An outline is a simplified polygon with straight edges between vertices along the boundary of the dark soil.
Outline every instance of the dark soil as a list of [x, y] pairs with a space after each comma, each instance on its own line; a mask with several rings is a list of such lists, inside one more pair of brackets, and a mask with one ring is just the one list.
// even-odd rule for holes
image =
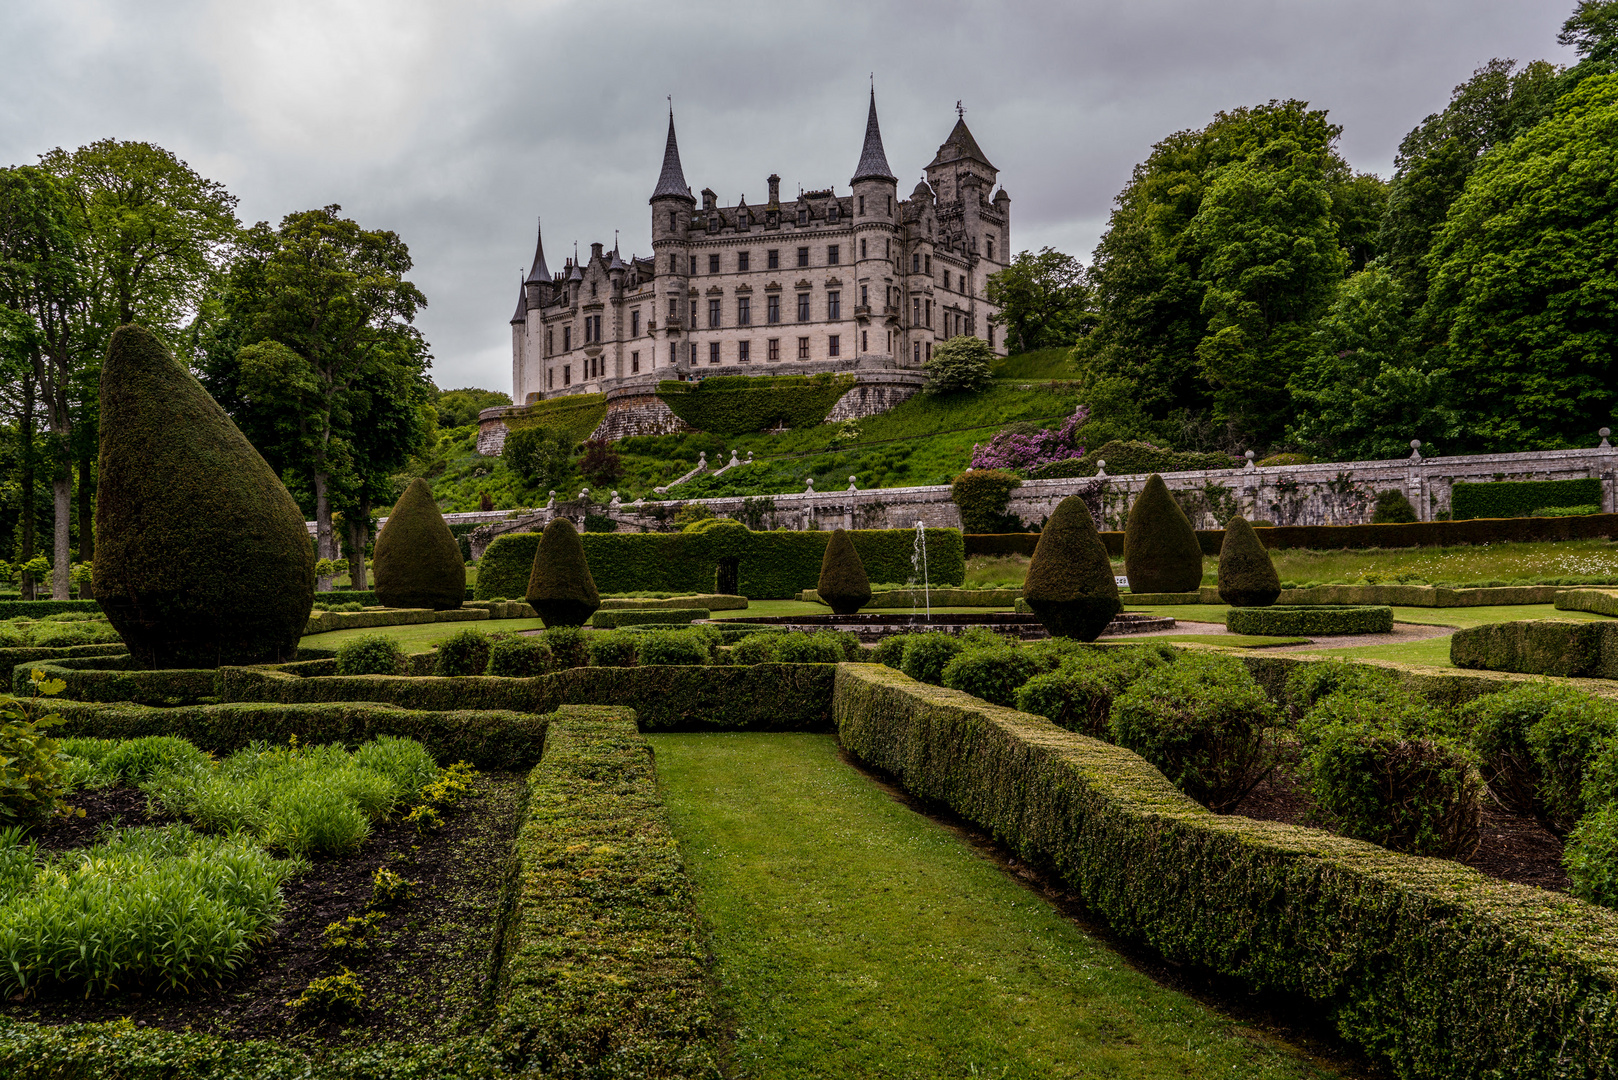
[[[422, 836], [403, 823], [379, 823], [356, 854], [317, 860], [285, 886], [287, 904], [274, 940], [256, 949], [250, 962], [232, 980], [185, 995], [130, 992], [86, 1001], [68, 990], [59, 996], [0, 1003], [0, 1015], [47, 1023], [132, 1019], [137, 1025], [311, 1044], [337, 1044], [441, 1038], [467, 1025], [486, 998], [500, 935], [501, 904], [522, 809], [523, 784], [520, 774], [479, 774], [473, 794], [445, 814], [442, 828]], [[68, 801], [86, 811], [85, 818], [59, 819], [34, 835], [42, 851], [60, 851], [93, 843], [102, 826], [170, 824], [171, 817], [147, 814], [145, 795], [127, 787], [75, 793]], [[322, 944], [326, 925], [369, 910], [374, 872], [383, 865], [414, 883], [413, 895], [372, 931], [370, 947], [361, 955], [336, 956]], [[346, 967], [357, 975], [367, 996], [364, 1009], [340, 1019], [300, 1016], [290, 1005], [313, 979], [340, 973]]]
[[[1471, 856], [1460, 861], [1491, 878], [1561, 892], [1569, 890], [1571, 882], [1562, 866], [1563, 842], [1532, 818], [1508, 813], [1484, 798], [1480, 843]], [[1290, 770], [1278, 769], [1252, 791], [1234, 812], [1250, 818], [1319, 827], [1310, 795]]]

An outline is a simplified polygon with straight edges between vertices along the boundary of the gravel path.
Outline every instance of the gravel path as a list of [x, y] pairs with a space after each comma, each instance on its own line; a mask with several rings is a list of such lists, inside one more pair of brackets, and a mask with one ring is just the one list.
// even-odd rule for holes
[[[1329, 635], [1313, 637], [1308, 644], [1300, 645], [1259, 647], [1267, 651], [1298, 651], [1319, 649], [1405, 643], [1453, 634], [1455, 627], [1395, 622], [1392, 633], [1382, 634]], [[1230, 633], [1222, 623], [1209, 623], [1178, 620], [1176, 628], [1109, 639], [1122, 641], [1153, 636], [1184, 634], [1224, 635]]]

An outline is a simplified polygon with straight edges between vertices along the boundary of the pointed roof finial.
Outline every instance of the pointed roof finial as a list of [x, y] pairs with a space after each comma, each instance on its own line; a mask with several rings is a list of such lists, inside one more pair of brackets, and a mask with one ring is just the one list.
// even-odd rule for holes
[[880, 179], [895, 183], [897, 179], [889, 167], [881, 139], [874, 96], [874, 72], [873, 74], [867, 125], [861, 156], [851, 185], [869, 179]]
[[547, 282], [551, 281], [551, 274], [547, 267], [543, 251], [542, 238], [542, 219], [536, 230], [536, 252], [528, 276], [527, 281], [532, 283]]
[[958, 119], [964, 120], [964, 114], [965, 110], [961, 99], [957, 99], [956, 107], [958, 115]]
[[675, 197], [694, 202], [684, 177], [678, 150], [672, 111], [672, 100], [670, 95], [669, 102], [669, 124], [663, 163], [659, 179], [651, 197], [652, 201], [665, 197]]
[[524, 283], [520, 281], [519, 286], [519, 293], [515, 313], [509, 321], [514, 324], [523, 323], [526, 321], [526, 312], [527, 308], [526, 297], [526, 291], [524, 287]]

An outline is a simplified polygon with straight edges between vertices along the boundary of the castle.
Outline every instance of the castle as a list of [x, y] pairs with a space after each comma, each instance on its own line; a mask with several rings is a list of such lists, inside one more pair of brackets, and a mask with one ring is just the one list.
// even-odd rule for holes
[[960, 116], [909, 198], [901, 200], [883, 148], [873, 89], [862, 150], [846, 196], [831, 189], [804, 192], [783, 204], [776, 174], [768, 178], [768, 199], [759, 205], [720, 206], [714, 191], [703, 189], [700, 208], [684, 177], [671, 110], [662, 170], [650, 198], [653, 254], [625, 259], [596, 242], [586, 262], [567, 261], [560, 273], [550, 273], [540, 240], [512, 317], [513, 401], [523, 406], [561, 395], [605, 393], [609, 407], [602, 437], [676, 430], [680, 422], [653, 396], [658, 381], [714, 375], [854, 373], [857, 384], [832, 413], [831, 420], [881, 411], [915, 392], [935, 344], [958, 334], [976, 334], [1004, 355], [1004, 337], [988, 319], [997, 310], [983, 299], [986, 278], [1010, 262], [1009, 197], [1003, 188], [993, 194], [997, 174]]

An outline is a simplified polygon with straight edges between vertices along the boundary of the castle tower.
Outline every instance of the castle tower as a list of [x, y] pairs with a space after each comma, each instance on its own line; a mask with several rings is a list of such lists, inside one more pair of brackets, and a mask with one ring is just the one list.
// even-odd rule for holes
[[865, 136], [859, 161], [852, 180], [855, 228], [857, 355], [894, 358], [899, 346], [897, 306], [895, 298], [894, 248], [898, 241], [898, 215], [897, 180], [888, 164], [881, 138], [873, 87], [871, 92]]
[[662, 340], [657, 346], [664, 354], [658, 360], [671, 366], [678, 362], [683, 329], [688, 332], [686, 322], [689, 264], [689, 229], [696, 202], [685, 180], [678, 150], [671, 108], [663, 163], [658, 182], [649, 201], [652, 209], [652, 240], [657, 280], [665, 284], [658, 299], [658, 325], [663, 329]]

